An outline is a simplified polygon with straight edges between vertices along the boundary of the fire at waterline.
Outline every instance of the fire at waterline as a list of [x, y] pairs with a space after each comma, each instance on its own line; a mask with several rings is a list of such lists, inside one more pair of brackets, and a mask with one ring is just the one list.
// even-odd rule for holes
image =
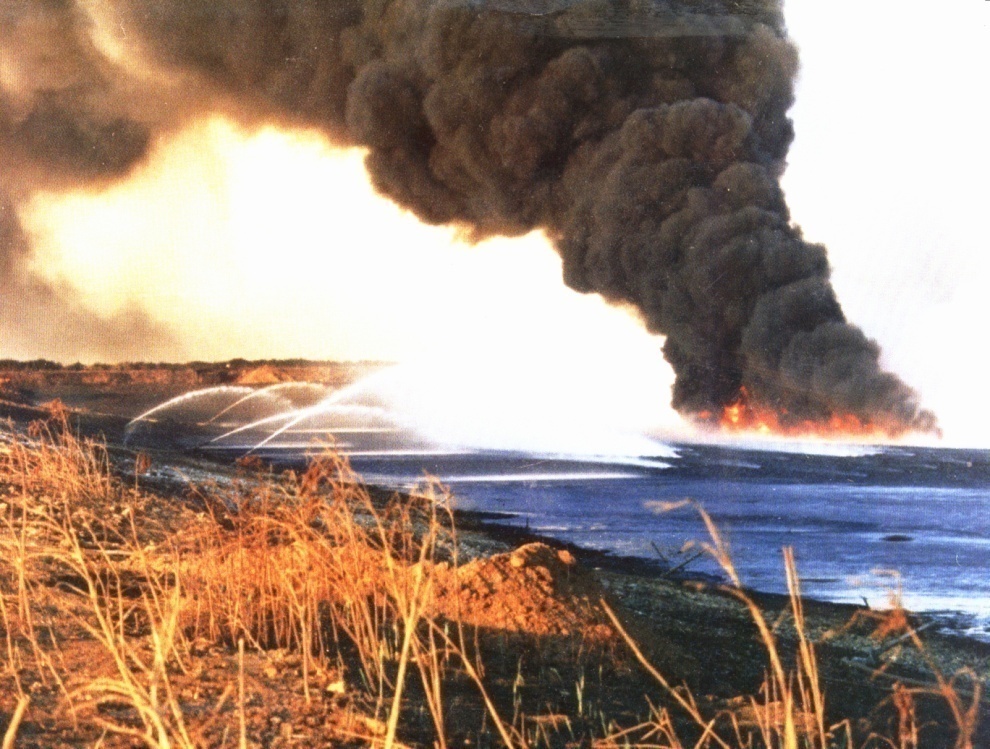
[[[60, 290], [31, 276], [31, 242], [18, 223], [18, 206], [40, 189], [96, 188], [127, 178], [156, 142], [195, 119], [220, 114], [250, 127], [264, 125], [316, 128], [337, 146], [366, 148], [366, 166], [376, 189], [429, 223], [455, 225], [476, 239], [544, 231], [563, 260], [564, 280], [572, 288], [636, 308], [649, 331], [665, 336], [664, 353], [674, 370], [673, 406], [694, 421], [732, 430], [889, 436], [937, 430], [936, 420], [907, 385], [880, 365], [880, 348], [846, 318], [833, 290], [825, 247], [806, 242], [791, 220], [779, 182], [793, 133], [788, 115], [798, 61], [778, 0], [683, 2], [589, 0], [470, 2], [463, 0], [216, 1], [144, 0], [49, 3], [30, 0], [5, 8], [0, 38], [8, 73], [0, 78], [0, 265], [5, 325], [17, 334], [33, 317], [12, 311], [44, 307], [84, 335], [104, 340], [111, 329], [127, 351], [160, 332], [146, 319], [121, 329], [119, 320], [87, 319]], [[60, 49], [59, 65], [51, 65], [52, 48]]]

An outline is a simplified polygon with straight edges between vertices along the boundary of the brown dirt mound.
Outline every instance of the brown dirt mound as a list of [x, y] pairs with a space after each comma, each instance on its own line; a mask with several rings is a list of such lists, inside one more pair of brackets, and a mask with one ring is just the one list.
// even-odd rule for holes
[[236, 377], [236, 383], [242, 385], [267, 385], [276, 384], [290, 379], [270, 365], [265, 364], [261, 366], [245, 371]]
[[557, 551], [542, 543], [530, 543], [510, 552], [476, 560], [437, 576], [436, 613], [472, 626], [537, 635], [579, 636], [584, 640], [603, 642], [613, 639], [614, 633], [598, 603], [603, 594], [600, 584], [588, 571], [580, 567], [572, 555], [565, 550]]

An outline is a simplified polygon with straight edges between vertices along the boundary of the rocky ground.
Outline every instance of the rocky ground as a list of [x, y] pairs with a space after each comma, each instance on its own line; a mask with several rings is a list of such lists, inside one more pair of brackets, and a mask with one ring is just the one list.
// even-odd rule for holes
[[[246, 363], [67, 370], [0, 367], [7, 427], [0, 447], [2, 628], [0, 664], [0, 729], [24, 746], [334, 746], [343, 744], [620, 746], [784, 746], [789, 723], [804, 746], [989, 746], [990, 714], [981, 690], [990, 673], [990, 646], [924, 631], [925, 623], [899, 609], [884, 612], [808, 602], [796, 610], [786, 598], [751, 594], [487, 524], [483, 515], [438, 516], [420, 500], [369, 489], [362, 495], [317, 470], [301, 476], [272, 475], [262, 464], [218, 464], [176, 454], [135, 454], [112, 443], [121, 421], [145, 400], [218, 382], [265, 383], [295, 377], [342, 385], [372, 365]], [[79, 458], [78, 430], [110, 439], [94, 460]], [[825, 694], [818, 707], [811, 688], [812, 680]], [[68, 421], [70, 444], [60, 434], [60, 418]], [[47, 430], [27, 426], [40, 418], [52, 424]], [[68, 411], [42, 405], [58, 398]]]

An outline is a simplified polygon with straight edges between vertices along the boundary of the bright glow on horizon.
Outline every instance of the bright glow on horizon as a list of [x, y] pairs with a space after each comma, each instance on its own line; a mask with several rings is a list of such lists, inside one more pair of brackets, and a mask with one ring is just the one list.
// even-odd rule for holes
[[[76, 289], [86, 305], [99, 312], [114, 312], [134, 301], [180, 333], [186, 348], [178, 358], [205, 359], [293, 357], [398, 360], [419, 389], [420, 404], [429, 404], [433, 426], [463, 439], [472, 423], [487, 423], [488, 442], [509, 445], [513, 431], [532, 431], [536, 421], [551, 425], [538, 440], [549, 448], [552, 435], [573, 434], [579, 420], [587, 431], [610, 428], [626, 433], [666, 429], [680, 421], [667, 405], [673, 376], [660, 351], [662, 340], [648, 334], [632, 313], [608, 305], [597, 296], [576, 293], [562, 285], [560, 260], [542, 235], [490, 240], [469, 248], [450, 227], [430, 227], [372, 191], [359, 152], [334, 150], [317, 134], [266, 129], [249, 134], [220, 119], [198, 124], [161, 148], [132, 179], [101, 194], [39, 194], [23, 217], [35, 240], [37, 272]], [[406, 409], [418, 410], [409, 386], [400, 395]]]

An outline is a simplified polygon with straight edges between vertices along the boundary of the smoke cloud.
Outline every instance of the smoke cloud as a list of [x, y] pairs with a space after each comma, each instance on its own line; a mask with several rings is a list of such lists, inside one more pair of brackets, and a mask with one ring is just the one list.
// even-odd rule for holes
[[151, 138], [150, 126], [128, 110], [128, 83], [95, 47], [91, 37], [92, 26], [83, 12], [67, 2], [32, 2], [16, 0], [0, 8], [0, 327], [6, 350], [22, 356], [43, 355], [59, 359], [95, 358], [138, 359], [150, 351], [177, 350], [177, 340], [140, 310], [128, 309], [107, 318], [87, 311], [68, 289], [42, 280], [29, 272], [30, 242], [18, 218], [18, 204], [38, 189], [55, 190], [88, 187], [96, 189], [126, 176], [146, 154]]
[[43, 351], [46, 358], [68, 361], [84, 358], [110, 357], [120, 360], [140, 360], [149, 351], [177, 345], [170, 334], [151, 321], [143, 311], [134, 309], [125, 310], [111, 317], [101, 317], [88, 312], [75, 302], [72, 293], [67, 289], [51, 285], [31, 275], [24, 267], [29, 254], [29, 245], [17, 219], [11, 200], [0, 192], [0, 325], [5, 349], [13, 355], [28, 359]]
[[[846, 414], [888, 433], [935, 429], [935, 420], [903, 382], [880, 367], [878, 346], [846, 320], [829, 282], [829, 265], [824, 247], [806, 242], [791, 221], [779, 183], [793, 131], [788, 118], [798, 57], [786, 34], [780, 0], [183, 0], [17, 0], [7, 3], [0, 44], [0, 145], [8, 225], [21, 196], [44, 185], [97, 185], [121, 178], [141, 160], [156, 138], [196, 116], [218, 112], [247, 123], [280, 123], [319, 128], [336, 144], [368, 148], [366, 165], [377, 189], [430, 223], [457, 225], [476, 238], [544, 230], [562, 257], [566, 284], [638, 309], [648, 330], [667, 336], [663, 351], [677, 374], [672, 404], [683, 413], [711, 419], [738, 402], [774, 412], [784, 428]], [[4, 238], [0, 268], [8, 279], [23, 247]]]

